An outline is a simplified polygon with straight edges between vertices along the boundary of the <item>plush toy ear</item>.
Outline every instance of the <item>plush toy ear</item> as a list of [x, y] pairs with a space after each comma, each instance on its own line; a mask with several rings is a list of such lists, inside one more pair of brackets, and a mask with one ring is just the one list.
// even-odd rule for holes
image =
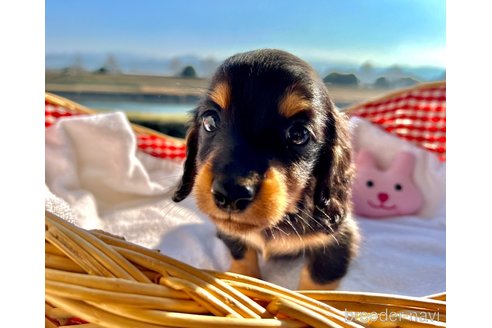
[[375, 159], [373, 155], [370, 151], [364, 149], [359, 151], [356, 158], [356, 165], [357, 167], [361, 166], [365, 166], [376, 167], [376, 163]]
[[174, 202], [179, 202], [186, 198], [190, 193], [193, 187], [197, 171], [196, 168], [196, 159], [198, 144], [198, 128], [194, 124], [188, 131], [186, 139], [186, 158], [184, 164], [183, 176], [172, 198]]
[[390, 170], [395, 173], [408, 176], [412, 174], [414, 170], [416, 162], [416, 159], [414, 154], [410, 152], [400, 152], [395, 158], [392, 163]]

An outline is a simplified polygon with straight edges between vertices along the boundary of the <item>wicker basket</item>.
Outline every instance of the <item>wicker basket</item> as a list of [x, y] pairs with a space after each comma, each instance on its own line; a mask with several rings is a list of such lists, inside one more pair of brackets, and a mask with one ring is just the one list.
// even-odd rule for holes
[[[446, 313], [446, 293], [422, 297], [411, 297], [383, 294], [330, 291], [292, 291], [261, 280], [226, 272], [216, 272], [198, 269], [161, 254], [100, 231], [87, 231], [73, 225], [51, 213], [46, 211], [45, 253], [46, 289], [45, 327], [62, 327], [76, 324], [81, 327], [298, 327], [445, 327]], [[390, 132], [399, 135], [404, 132], [398, 120], [414, 118], [414, 124], [420, 125], [422, 121], [443, 124], [441, 119], [421, 117], [436, 117], [435, 113], [445, 112], [445, 92], [444, 106], [433, 103], [431, 107], [424, 104], [415, 106], [415, 99], [427, 102], [431, 100], [420, 92], [433, 90], [433, 96], [439, 93], [433, 89], [445, 90], [445, 84], [441, 83], [409, 89], [350, 108], [347, 113], [370, 119]], [[140, 149], [158, 157], [182, 161], [185, 155], [185, 142], [133, 124], [139, 143]], [[93, 111], [63, 98], [46, 93], [46, 127], [61, 117], [75, 115], [91, 115]], [[404, 137], [445, 157], [445, 140], [437, 147], [430, 145], [428, 130], [424, 139], [415, 139], [414, 131]], [[408, 111], [422, 111], [433, 115], [409, 114]]]
[[[117, 237], [98, 231], [85, 231], [50, 213], [46, 211], [45, 256], [45, 270], [46, 326], [53, 327], [66, 324], [90, 322], [86, 327], [310, 327], [444, 327], [446, 309], [445, 294], [434, 295], [427, 298], [420, 298], [367, 293], [317, 291], [293, 291], [253, 278], [226, 272], [222, 273], [197, 269], [159, 253], [125, 241]], [[391, 313], [394, 317], [392, 322], [376, 313]]]

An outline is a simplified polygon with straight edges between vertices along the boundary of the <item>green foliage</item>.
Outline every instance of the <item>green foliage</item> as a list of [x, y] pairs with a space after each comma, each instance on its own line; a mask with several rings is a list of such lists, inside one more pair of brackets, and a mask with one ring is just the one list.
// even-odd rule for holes
[[99, 74], [108, 74], [109, 72], [107, 68], [103, 67], [100, 68], [94, 71], [94, 73]]
[[193, 78], [197, 77], [196, 71], [195, 70], [193, 66], [185, 66], [180, 75], [182, 77]]
[[380, 88], [388, 88], [390, 87], [390, 83], [387, 78], [384, 77], [380, 77], [376, 79], [374, 83], [374, 86]]
[[397, 87], [409, 87], [415, 85], [419, 83], [419, 81], [413, 78], [409, 77], [405, 77], [401, 78], [394, 82]]
[[346, 74], [338, 73], [334, 72], [326, 76], [323, 80], [326, 84], [344, 85], [355, 86], [359, 84], [359, 79], [354, 75], [356, 74], [349, 73], [351, 74]]

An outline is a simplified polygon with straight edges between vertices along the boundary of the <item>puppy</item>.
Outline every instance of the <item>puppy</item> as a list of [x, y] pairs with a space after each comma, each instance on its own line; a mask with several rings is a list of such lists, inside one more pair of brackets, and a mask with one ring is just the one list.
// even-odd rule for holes
[[298, 289], [334, 289], [347, 271], [348, 266], [355, 253], [358, 237], [357, 228], [351, 216], [350, 194], [353, 171], [346, 118], [336, 110], [324, 84], [309, 65], [295, 56], [283, 51], [266, 49], [237, 54], [225, 60], [213, 77], [207, 94], [194, 111], [187, 137], [187, 157], [184, 164], [184, 174], [172, 200], [179, 202], [193, 192], [199, 209], [208, 215], [217, 227], [218, 235], [229, 248], [233, 259], [230, 271], [260, 278], [256, 253], [260, 251], [265, 258], [296, 258], [303, 255], [306, 259]]

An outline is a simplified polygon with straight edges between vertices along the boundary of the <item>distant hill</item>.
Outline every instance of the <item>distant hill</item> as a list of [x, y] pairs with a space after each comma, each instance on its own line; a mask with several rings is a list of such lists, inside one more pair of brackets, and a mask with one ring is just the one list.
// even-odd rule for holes
[[207, 77], [213, 74], [218, 65], [221, 63], [213, 58], [200, 58], [196, 56], [184, 56], [164, 58], [151, 58], [128, 54], [45, 54], [45, 65], [46, 69], [64, 69], [72, 66], [76, 64], [81, 66], [88, 71], [95, 71], [101, 68], [110, 56], [114, 57], [121, 72], [128, 74], [142, 74], [151, 75], [178, 76], [186, 66], [192, 66], [195, 70], [198, 76]]
[[[130, 54], [120, 53], [93, 54], [67, 53], [59, 54], [53, 53], [45, 55], [45, 69], [63, 69], [75, 66], [80, 67], [88, 71], [94, 71], [99, 69], [108, 61], [108, 57], [113, 57], [120, 71], [127, 74], [137, 74], [178, 76], [186, 66], [192, 66], [199, 77], [210, 77], [223, 59], [186, 55], [171, 57], [164, 54], [152, 58]], [[366, 62], [360, 65], [354, 63], [316, 60], [308, 61], [320, 76], [324, 77], [333, 72], [344, 74], [355, 74], [362, 85], [374, 83], [377, 78], [384, 76], [391, 80], [408, 77], [420, 81], [430, 81], [441, 80], [445, 75], [445, 69], [437, 67], [413, 67], [405, 65], [379, 66]]]

